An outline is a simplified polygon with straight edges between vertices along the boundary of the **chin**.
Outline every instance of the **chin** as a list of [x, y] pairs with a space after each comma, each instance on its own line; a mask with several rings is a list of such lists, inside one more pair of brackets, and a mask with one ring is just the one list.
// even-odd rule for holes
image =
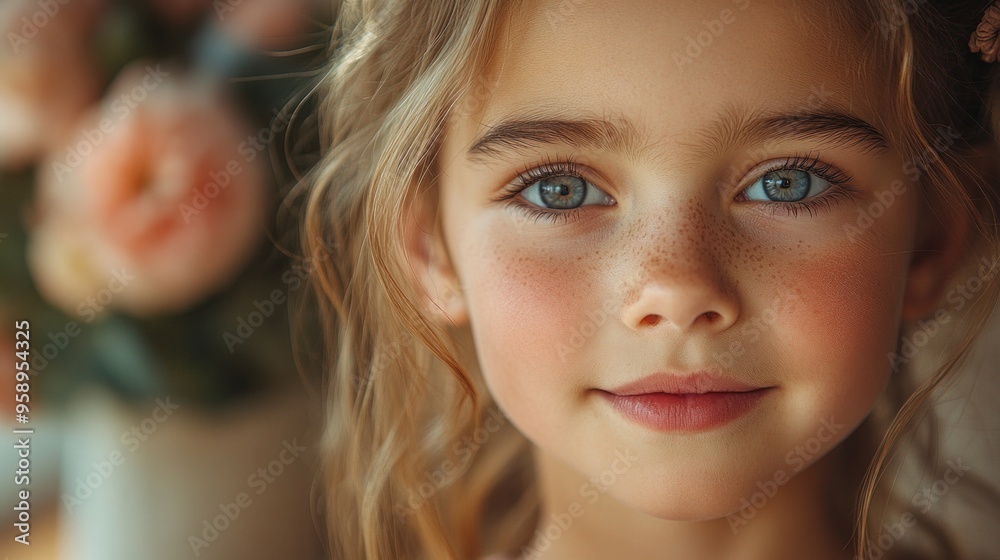
[[759, 492], [763, 498], [755, 501], [765, 501], [776, 495], [780, 488], [776, 484], [772, 489], [769, 485], [766, 490], [772, 490], [769, 495], [758, 487], [754, 480], [746, 481], [735, 481], [730, 477], [713, 480], [700, 480], [654, 477], [650, 480], [633, 480], [608, 490], [609, 497], [616, 500], [624, 507], [662, 520], [694, 522], [720, 519], [739, 514]]

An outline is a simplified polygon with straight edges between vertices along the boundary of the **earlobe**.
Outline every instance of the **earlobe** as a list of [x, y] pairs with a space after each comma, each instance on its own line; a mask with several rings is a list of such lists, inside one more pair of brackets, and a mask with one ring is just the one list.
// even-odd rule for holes
[[461, 288], [461, 283], [454, 271], [449, 254], [446, 248], [443, 233], [439, 227], [435, 227], [429, 235], [429, 255], [427, 273], [430, 284], [426, 290], [429, 298], [428, 309], [430, 315], [438, 320], [457, 326], [462, 326], [467, 322], [468, 316], [465, 296]]
[[423, 311], [431, 318], [442, 325], [449, 324], [460, 326], [467, 322], [468, 314], [464, 294], [461, 289], [461, 283], [454, 272], [439, 223], [429, 208], [430, 204], [422, 198], [409, 207], [404, 216], [404, 230], [405, 248], [413, 279], [420, 298]]
[[467, 322], [468, 316], [465, 298], [458, 281], [453, 276], [448, 280], [438, 279], [437, 284], [440, 288], [434, 301], [431, 302], [431, 311], [432, 315], [440, 318], [455, 326], [462, 326]]

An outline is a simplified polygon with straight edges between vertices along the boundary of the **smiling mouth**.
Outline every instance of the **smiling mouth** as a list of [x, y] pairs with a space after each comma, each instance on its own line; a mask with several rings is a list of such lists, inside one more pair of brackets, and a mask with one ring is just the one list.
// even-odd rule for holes
[[688, 375], [680, 375], [658, 372], [633, 382], [628, 383], [609, 390], [597, 389], [597, 393], [621, 415], [631, 421], [660, 432], [700, 432], [723, 426], [750, 412], [766, 397], [775, 391], [777, 387], [755, 385], [715, 373], [699, 372]]

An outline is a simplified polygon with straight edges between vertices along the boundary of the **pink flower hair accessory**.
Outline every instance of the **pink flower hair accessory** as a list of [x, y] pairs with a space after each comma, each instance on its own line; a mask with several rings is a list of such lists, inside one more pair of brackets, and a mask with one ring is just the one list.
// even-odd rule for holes
[[973, 53], [981, 53], [982, 60], [989, 63], [997, 61], [1000, 48], [1000, 0], [997, 0], [987, 8], [981, 21], [972, 35], [969, 42], [969, 47]]

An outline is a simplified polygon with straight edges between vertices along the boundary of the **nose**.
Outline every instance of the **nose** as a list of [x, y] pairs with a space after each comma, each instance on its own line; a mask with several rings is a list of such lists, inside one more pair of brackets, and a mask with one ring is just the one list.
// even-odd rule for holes
[[632, 296], [632, 301], [623, 308], [623, 322], [637, 332], [650, 332], [658, 330], [669, 330], [680, 332], [703, 330], [710, 332], [721, 332], [736, 322], [740, 311], [737, 295], [725, 280], [714, 258], [705, 251], [689, 250], [681, 254], [662, 255], [650, 258], [639, 270], [644, 271], [634, 276], [639, 282], [628, 291]]

